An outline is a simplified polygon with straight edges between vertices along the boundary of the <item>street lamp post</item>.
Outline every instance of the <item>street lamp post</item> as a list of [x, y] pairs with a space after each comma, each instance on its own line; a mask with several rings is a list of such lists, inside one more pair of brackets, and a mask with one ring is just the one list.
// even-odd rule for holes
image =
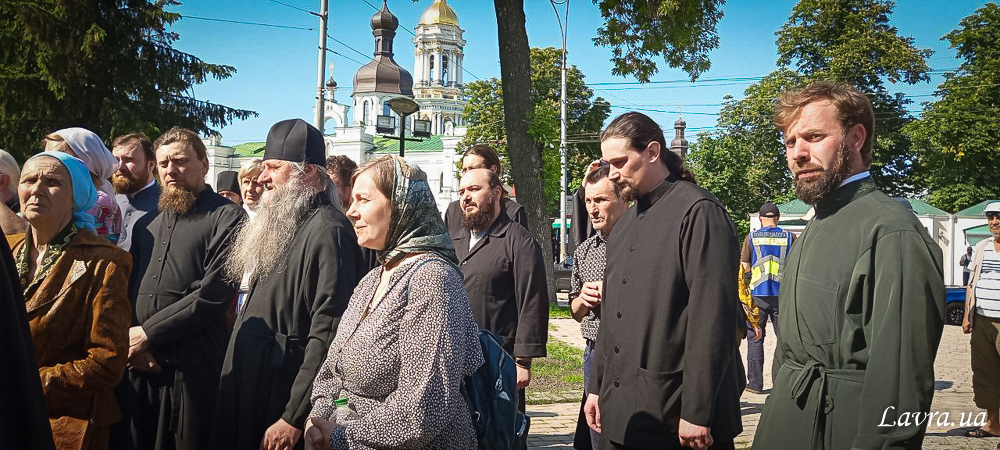
[[[562, 42], [561, 79], [560, 124], [560, 163], [561, 167], [560, 206], [560, 217], [559, 262], [567, 259], [567, 244], [568, 240], [567, 223], [567, 212], [566, 208], [567, 202], [568, 176], [568, 151], [566, 139], [567, 108], [567, 81], [566, 48], [568, 25], [568, 16], [569, 0], [550, 0], [559, 23]], [[565, 4], [564, 21], [559, 15], [557, 4]]]
[[[405, 130], [406, 118], [419, 110], [419, 105], [411, 99], [406, 97], [398, 97], [389, 101], [389, 108], [394, 112], [400, 116], [399, 131], [399, 137], [385, 136], [386, 138], [400, 141], [399, 150], [399, 157], [405, 157], [405, 141], [412, 141], [420, 142], [422, 139], [405, 138]], [[380, 133], [386, 132], [391, 133], [393, 128], [391, 116], [377, 116], [377, 125], [376, 130]], [[414, 129], [412, 134], [416, 136], [428, 137], [430, 135], [429, 130], [429, 122], [421, 120], [414, 120]]]
[[327, 24], [328, 22], [328, 0], [320, 0], [320, 14], [312, 13], [320, 18], [319, 57], [318, 55], [318, 76], [317, 95], [314, 120], [314, 125], [322, 134], [324, 130], [325, 114], [325, 100], [324, 96], [325, 80], [325, 76], [324, 72], [325, 68]]

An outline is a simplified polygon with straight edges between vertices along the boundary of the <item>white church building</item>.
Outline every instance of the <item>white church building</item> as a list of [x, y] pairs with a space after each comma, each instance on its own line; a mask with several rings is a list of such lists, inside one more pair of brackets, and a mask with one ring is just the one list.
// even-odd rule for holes
[[[456, 14], [446, 0], [435, 0], [420, 17], [413, 40], [414, 71], [412, 75], [395, 61], [393, 46], [399, 21], [388, 9], [386, 2], [371, 18], [372, 33], [375, 39], [374, 58], [356, 72], [349, 104], [340, 103], [336, 98], [337, 84], [332, 75], [327, 82], [324, 108], [327, 156], [345, 155], [360, 165], [384, 154], [399, 154], [399, 141], [385, 138], [376, 133], [376, 116], [395, 116], [395, 126], [405, 126], [407, 137], [412, 137], [413, 119], [429, 121], [431, 135], [421, 142], [407, 141], [404, 146], [405, 158], [421, 167], [427, 174], [429, 183], [435, 192], [439, 210], [443, 212], [456, 195], [458, 181], [455, 176], [457, 163], [461, 156], [454, 150], [464, 135], [462, 88], [465, 39]], [[211, 165], [206, 181], [213, 185], [219, 172], [238, 169], [243, 161], [262, 156], [265, 142], [253, 142], [230, 147], [221, 146], [217, 140], [207, 140]], [[389, 109], [389, 100], [407, 96], [421, 107], [402, 124], [397, 115]], [[399, 136], [397, 127], [391, 136]]]

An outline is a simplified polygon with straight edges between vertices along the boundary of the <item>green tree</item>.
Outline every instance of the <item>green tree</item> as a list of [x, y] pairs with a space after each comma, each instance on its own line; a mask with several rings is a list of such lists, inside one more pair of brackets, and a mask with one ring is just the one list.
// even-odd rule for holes
[[985, 200], [1000, 197], [1000, 174], [996, 169], [1000, 154], [1000, 68], [1000, 7], [995, 3], [988, 3], [959, 23], [959, 28], [944, 36], [962, 61], [957, 71], [947, 75], [935, 94], [941, 99], [925, 104], [920, 119], [906, 125], [903, 130], [911, 139], [919, 159], [918, 174], [929, 190], [928, 202], [947, 211], [958, 211]]
[[[561, 68], [561, 49], [550, 48], [534, 48], [530, 50], [532, 107], [528, 123], [528, 132], [531, 138], [541, 150], [544, 191], [547, 215], [557, 211], [560, 194], [560, 162], [559, 147]], [[467, 102], [464, 113], [468, 126], [467, 134], [458, 147], [459, 152], [477, 143], [487, 143], [493, 146], [504, 159], [509, 160], [515, 155], [509, 151], [504, 123], [503, 93], [500, 80], [492, 78], [473, 82], [466, 85], [464, 95]], [[602, 129], [604, 121], [610, 114], [610, 105], [600, 97], [594, 98], [593, 90], [586, 86], [583, 73], [574, 65], [570, 65], [567, 71], [567, 135], [595, 135]], [[570, 188], [579, 187], [586, 165], [600, 156], [599, 144], [595, 142], [579, 143], [571, 148], [569, 162]], [[524, 192], [517, 177], [511, 177], [509, 181], [518, 186], [518, 193]]]
[[905, 107], [911, 102], [900, 93], [890, 94], [885, 82], [913, 84], [930, 81], [926, 61], [933, 51], [915, 48], [913, 38], [899, 36], [896, 28], [889, 25], [894, 2], [889, 0], [801, 0], [794, 8], [786, 24], [777, 32], [778, 64], [782, 66], [794, 66], [798, 73], [810, 79], [830, 79], [849, 83], [863, 90], [872, 101], [876, 119], [876, 137], [873, 150], [872, 175], [878, 185], [890, 195], [899, 196], [920, 192], [921, 188], [912, 177], [914, 159], [909, 140], [900, 130], [911, 118]]
[[699, 184], [714, 193], [726, 207], [740, 231], [741, 237], [749, 231], [749, 214], [757, 212], [762, 203], [771, 202], [779, 204], [794, 198], [781, 135], [772, 120], [775, 101], [781, 92], [795, 87], [799, 82], [800, 76], [788, 69], [779, 69], [746, 89], [745, 98], [738, 100], [728, 97], [719, 114], [718, 126], [722, 130], [717, 133], [702, 133], [687, 158], [687, 163], [698, 179]]
[[723, 15], [722, 8], [726, 0], [593, 0], [598, 6], [606, 23], [597, 30], [594, 44], [612, 47], [613, 74], [622, 76], [631, 75], [641, 82], [648, 82], [659, 70], [654, 57], [662, 57], [669, 67], [680, 68], [689, 74], [692, 82], [711, 67], [709, 53], [720, 46], [716, 28]]
[[208, 63], [170, 47], [179, 36], [167, 28], [182, 17], [164, 8], [179, 4], [174, 0], [13, 0], [0, 2], [0, 145], [21, 158], [35, 152], [42, 137], [47, 133], [66, 126], [85, 126], [108, 140], [117, 135], [140, 130], [155, 138], [164, 130], [176, 125], [192, 129], [203, 134], [218, 134], [213, 128], [258, 115], [254, 112], [198, 100], [193, 96], [192, 87], [210, 78], [225, 79], [235, 74], [235, 67]]

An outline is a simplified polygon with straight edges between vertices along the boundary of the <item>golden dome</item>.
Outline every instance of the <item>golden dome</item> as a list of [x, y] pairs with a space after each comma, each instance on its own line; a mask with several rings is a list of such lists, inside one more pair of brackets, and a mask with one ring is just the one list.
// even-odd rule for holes
[[454, 10], [447, 4], [446, 0], [435, 0], [432, 4], [422, 15], [419, 22], [420, 25], [441, 24], [459, 26], [458, 17]]

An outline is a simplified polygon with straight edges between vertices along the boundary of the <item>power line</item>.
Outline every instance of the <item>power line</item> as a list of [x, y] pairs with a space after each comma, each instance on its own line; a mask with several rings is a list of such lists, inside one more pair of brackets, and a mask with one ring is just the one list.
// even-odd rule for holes
[[273, 3], [274, 3], [294, 9], [313, 15], [319, 15], [307, 9], [306, 9], [293, 5], [276, 0], [269, 0]]
[[340, 56], [362, 66], [363, 66], [367, 63], [361, 62], [359, 61], [349, 56], [348, 56], [336, 51], [329, 48], [324, 49], [330, 53]]
[[[590, 86], [615, 86], [672, 84], [690, 84], [694, 85], [706, 83], [727, 82], [736, 82], [759, 81], [767, 76], [723, 76], [725, 77], [705, 78], [701, 78], [694, 81], [689, 79], [653, 80], [645, 83], [637, 81], [625, 81], [593, 82], [587, 84]], [[959, 68], [950, 68], [948, 69], [933, 69], [926, 72], [929, 75], [945, 74], [953, 72]], [[805, 76], [796, 74], [797, 78]]]
[[305, 27], [282, 25], [271, 24], [255, 22], [240, 21], [236, 20], [215, 18], [210, 18], [187, 15], [182, 15], [182, 18], [199, 20], [220, 22], [236, 24], [259, 26], [268, 27], [290, 29], [307, 30], [312, 32], [313, 27]]
[[332, 40], [340, 44], [358, 54], [363, 57], [368, 58], [372, 57], [371, 56], [360, 51], [355, 48], [328, 34], [327, 37]]

